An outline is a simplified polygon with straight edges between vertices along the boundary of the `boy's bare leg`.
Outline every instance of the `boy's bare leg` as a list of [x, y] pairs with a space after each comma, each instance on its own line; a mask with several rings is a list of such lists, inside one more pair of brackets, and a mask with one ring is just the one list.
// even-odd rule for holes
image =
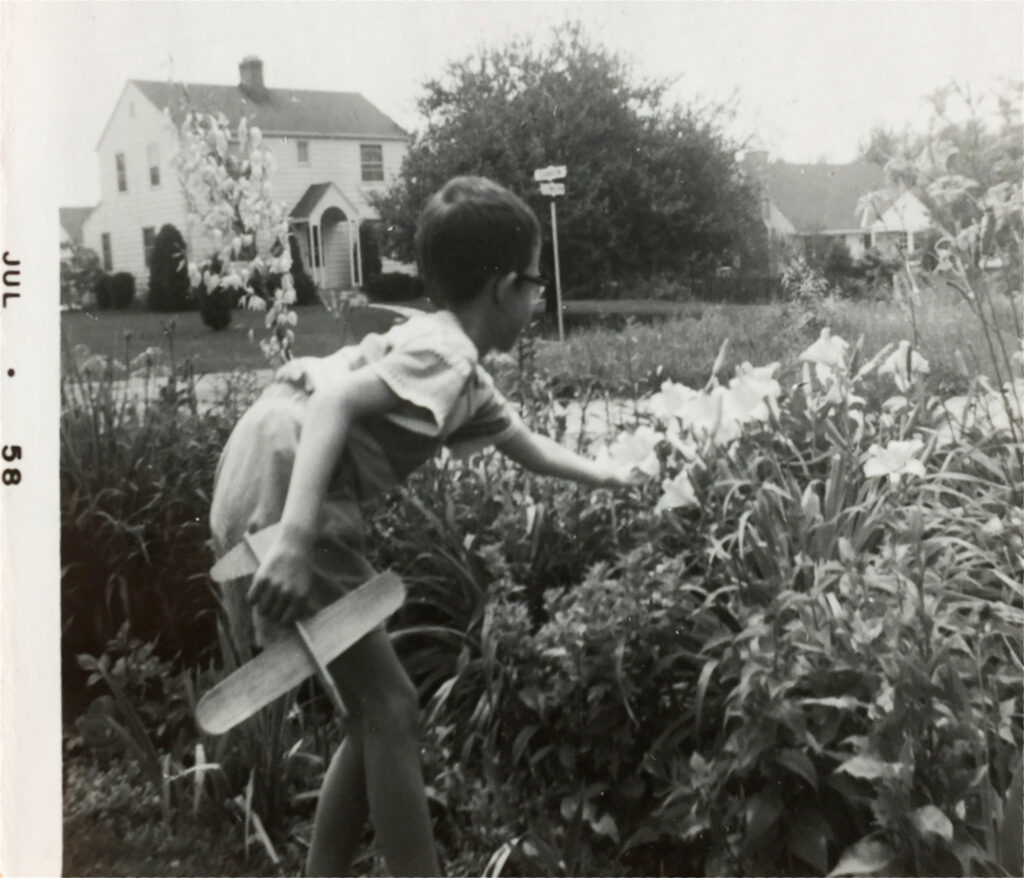
[[355, 723], [336, 752], [325, 775], [318, 802], [311, 841], [305, 868], [305, 876], [349, 875], [349, 868], [356, 854], [368, 816], [368, 809], [361, 726]]
[[[365, 796], [378, 845], [392, 875], [437, 876], [440, 871], [433, 838], [419, 755], [417, 694], [383, 630], [374, 631], [329, 665], [349, 710], [351, 727], [360, 727], [365, 783]], [[336, 875], [348, 868], [349, 862], [331, 861], [330, 847], [342, 855], [344, 851], [327, 840], [353, 828], [340, 826], [338, 821], [355, 819], [359, 812], [348, 800], [357, 798], [358, 788], [350, 772], [356, 751], [354, 747], [351, 756], [345, 751], [335, 759], [325, 779], [307, 866], [307, 875]]]

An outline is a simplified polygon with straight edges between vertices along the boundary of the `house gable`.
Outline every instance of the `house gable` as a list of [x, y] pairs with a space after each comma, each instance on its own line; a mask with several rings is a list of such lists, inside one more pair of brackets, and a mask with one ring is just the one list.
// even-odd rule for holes
[[873, 232], [921, 232], [929, 230], [934, 224], [931, 214], [927, 208], [917, 196], [909, 190], [904, 190], [886, 210], [869, 226]]

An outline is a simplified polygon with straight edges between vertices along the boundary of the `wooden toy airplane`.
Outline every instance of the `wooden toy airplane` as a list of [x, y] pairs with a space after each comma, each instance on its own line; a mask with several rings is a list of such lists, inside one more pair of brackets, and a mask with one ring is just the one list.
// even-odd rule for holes
[[[383, 572], [307, 619], [294, 623], [294, 631], [275, 641], [266, 649], [215, 686], [200, 699], [196, 709], [196, 718], [201, 728], [209, 734], [222, 734], [287, 692], [312, 674], [316, 674], [342, 717], [348, 714], [326, 665], [391, 616], [403, 603], [406, 589], [400, 578], [392, 572]], [[279, 525], [249, 535], [215, 564], [210, 573], [215, 582], [221, 582], [253, 575], [266, 551], [275, 539]]]

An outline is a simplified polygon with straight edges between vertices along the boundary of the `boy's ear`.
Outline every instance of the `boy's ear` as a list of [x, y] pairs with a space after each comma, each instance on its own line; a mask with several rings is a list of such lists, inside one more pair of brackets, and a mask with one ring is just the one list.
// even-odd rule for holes
[[505, 275], [492, 278], [493, 292], [496, 301], [503, 304], [515, 291], [516, 279], [516, 272], [510, 272]]

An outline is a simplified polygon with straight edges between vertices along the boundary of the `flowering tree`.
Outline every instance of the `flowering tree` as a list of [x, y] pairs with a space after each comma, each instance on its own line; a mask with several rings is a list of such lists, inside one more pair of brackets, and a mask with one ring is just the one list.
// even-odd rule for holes
[[[209, 249], [187, 267], [194, 287], [204, 286], [207, 295], [220, 295], [252, 310], [267, 310], [266, 325], [271, 334], [259, 343], [270, 362], [278, 363], [290, 359], [297, 316], [291, 309], [296, 297], [290, 271], [292, 263], [287, 241], [288, 221], [284, 204], [272, 198], [271, 177], [275, 166], [271, 151], [264, 145], [260, 129], [243, 117], [233, 132], [225, 114], [201, 113], [188, 109], [178, 130], [179, 148], [174, 161], [188, 208], [190, 221]], [[280, 276], [280, 283], [270, 303], [260, 294], [263, 277]]]

